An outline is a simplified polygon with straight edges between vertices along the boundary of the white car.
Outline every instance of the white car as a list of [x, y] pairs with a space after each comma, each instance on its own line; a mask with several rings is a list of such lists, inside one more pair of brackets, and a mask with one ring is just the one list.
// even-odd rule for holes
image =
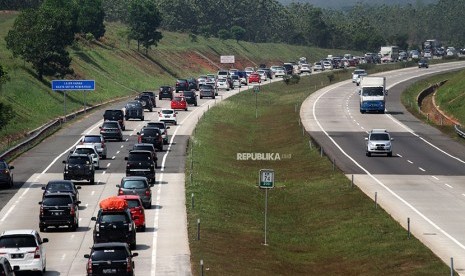
[[267, 81], [268, 77], [267, 79], [267, 74], [265, 70], [257, 70], [257, 72], [260, 76], [260, 79], [264, 81]]
[[303, 73], [311, 73], [312, 69], [310, 65], [308, 64], [301, 64], [300, 67], [300, 72]]
[[246, 67], [244, 70], [246, 72], [247, 78], [251, 73], [255, 72], [254, 68], [250, 67]]
[[203, 76], [199, 76], [197, 80], [199, 86], [206, 83], [207, 79], [207, 76], [205, 75], [201, 75]]
[[274, 75], [276, 77], [284, 77], [286, 75], [286, 71], [284, 67], [280, 66], [278, 66], [275, 68]]
[[22, 229], [20, 230], [8, 230], [3, 232], [0, 236], [0, 255], [9, 260], [11, 267], [19, 266], [19, 271], [30, 271], [44, 273], [46, 270], [46, 253], [43, 244], [48, 242], [47, 238], [42, 239], [37, 231], [32, 229]]
[[333, 68], [333, 67], [330, 61], [324, 61], [323, 64], [324, 69], [327, 70], [332, 70]]
[[241, 88], [242, 84], [242, 82], [241, 78], [237, 75], [232, 75], [231, 77], [232, 83], [234, 88], [239, 87], [237, 88]]
[[175, 111], [176, 110], [166, 108], [162, 108], [158, 113], [159, 114], [158, 121], [163, 122], [171, 123], [175, 125], [177, 125], [177, 116], [175, 116], [179, 113]]
[[322, 63], [320, 62], [315, 62], [313, 67], [313, 71], [324, 71], [324, 68]]
[[361, 77], [367, 75], [367, 72], [363, 69], [355, 69], [352, 74], [352, 83], [356, 83], [358, 86], [360, 83]]
[[225, 70], [219, 70], [217, 73], [217, 79], [223, 79], [223, 78], [225, 79], [229, 77], [229, 71]]
[[216, 86], [217, 90], [221, 90], [222, 89], [228, 91], [229, 91], [230, 87], [228, 82], [226, 78], [219, 78], [216, 83]]
[[98, 169], [100, 168], [99, 162], [100, 158], [97, 150], [95, 146], [93, 145], [77, 145], [74, 150], [69, 153], [76, 154], [86, 154], [91, 156], [93, 163], [95, 168]]

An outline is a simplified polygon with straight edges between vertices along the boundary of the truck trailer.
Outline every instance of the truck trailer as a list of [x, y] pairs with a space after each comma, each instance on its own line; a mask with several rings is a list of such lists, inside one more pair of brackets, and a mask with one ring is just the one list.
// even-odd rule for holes
[[359, 92], [360, 98], [360, 113], [370, 112], [385, 113], [385, 100], [389, 90], [386, 90], [386, 77], [367, 76], [363, 76], [360, 81], [360, 88]]

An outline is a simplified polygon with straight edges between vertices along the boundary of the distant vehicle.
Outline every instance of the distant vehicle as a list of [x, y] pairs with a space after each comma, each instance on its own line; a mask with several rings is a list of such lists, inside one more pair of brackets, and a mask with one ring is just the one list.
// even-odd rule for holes
[[385, 99], [389, 91], [386, 88], [386, 77], [364, 76], [360, 82], [360, 88], [359, 92], [360, 98], [360, 113], [371, 112], [369, 111], [383, 113], [385, 112]]
[[177, 113], [176, 111], [172, 109], [167, 109], [165, 108], [161, 110], [157, 113], [159, 114], [158, 121], [163, 122], [171, 123], [175, 125], [177, 125]]
[[167, 129], [171, 128], [165, 124], [167, 123], [163, 122], [150, 122], [145, 126], [150, 127], [154, 127], [159, 128], [162, 134], [162, 139], [163, 137], [164, 144], [168, 144], [168, 131]]
[[111, 242], [109, 243], [104, 243], [94, 244], [91, 248], [90, 254], [85, 254], [84, 257], [88, 259], [86, 267], [87, 276], [100, 275], [128, 275], [132, 276], [135, 275], [135, 264], [133, 260], [134, 257], [138, 256], [138, 253], [132, 253], [126, 243]]
[[107, 155], [106, 141], [105, 141], [104, 137], [100, 134], [96, 135], [87, 135], [83, 136], [79, 142], [80, 145], [90, 145], [95, 146], [99, 154], [102, 158], [102, 159], [106, 159]]
[[193, 90], [189, 91], [186, 91], [182, 92], [185, 99], [188, 105], [192, 105], [196, 106], [198, 105], [197, 100], [197, 95], [195, 91]]
[[427, 68], [429, 67], [427, 59], [421, 59], [418, 63], [418, 68]]
[[83, 154], [70, 154], [67, 159], [68, 160], [63, 160], [64, 165], [65, 164], [63, 176], [64, 180], [88, 180], [91, 184], [95, 184], [95, 170], [92, 159], [89, 155]]
[[392, 146], [391, 142], [394, 138], [391, 138], [389, 133], [384, 129], [373, 129], [368, 133], [368, 137], [364, 138], [367, 142], [366, 147], [366, 156], [370, 156], [373, 154], [387, 154], [388, 158], [392, 156]]
[[175, 96], [172, 100], [170, 105], [172, 110], [180, 109], [184, 109], [182, 110], [188, 111], [188, 105], [186, 99], [182, 96]]
[[50, 180], [47, 184], [46, 186], [42, 187], [43, 193], [43, 197], [48, 194], [51, 193], [68, 193], [72, 195], [74, 201], [79, 201], [79, 191], [77, 190], [81, 189], [81, 186], [76, 186], [72, 181], [68, 180]]
[[248, 82], [251, 83], [261, 83], [261, 78], [259, 74], [257, 73], [253, 73], [249, 75], [249, 77]]
[[420, 57], [420, 52], [417, 50], [411, 50], [409, 56], [410, 54], [410, 58], [415, 59], [419, 59]]
[[75, 231], [79, 226], [79, 210], [78, 205], [82, 202], [78, 201], [75, 201], [70, 193], [48, 193], [43, 196], [42, 201], [39, 202], [40, 207], [39, 224], [39, 228], [41, 232], [45, 232], [48, 227], [52, 226], [56, 228], [60, 226], [67, 226], [71, 231]]
[[77, 145], [73, 151], [70, 151], [71, 154], [86, 154], [90, 156], [96, 169], [100, 169], [100, 158], [97, 150], [95, 146], [93, 145]]
[[124, 132], [125, 128], [124, 118], [124, 114], [123, 110], [117, 109], [113, 109], [115, 110], [105, 110], [104, 114], [103, 115], [104, 120], [117, 121], [120, 125], [121, 128]]
[[176, 82], [175, 87], [175, 91], [177, 92], [181, 91], [185, 91], [189, 90], [189, 84], [187, 80], [188, 79], [177, 79]]
[[204, 98], [205, 97], [210, 97], [213, 99], [215, 99], [216, 90], [214, 86], [213, 85], [205, 84], [207, 85], [202, 85], [201, 84], [199, 93], [200, 95], [200, 99]]
[[143, 109], [150, 110], [148, 111], [152, 112], [154, 107], [152, 99], [150, 95], [144, 94], [142, 94], [135, 98], [135, 100], [139, 101], [142, 105]]
[[236, 70], [235, 75], [239, 76], [241, 83], [242, 84], [247, 85], [247, 79], [248, 77], [246, 72], [244, 71], [237, 71]]
[[333, 67], [331, 62], [329, 61], [324, 61], [323, 64], [324, 69], [327, 70], [333, 70]]
[[25, 271], [44, 274], [46, 271], [46, 251], [43, 244], [49, 242], [48, 238], [41, 238], [39, 233], [35, 230], [29, 229], [22, 229], [20, 230], [5, 230], [0, 236], [0, 256], [4, 256], [9, 261], [10, 265], [14, 267], [18, 266], [20, 271]]
[[139, 94], [140, 96], [144, 95], [148, 95], [152, 103], [152, 107], [155, 108], [157, 106], [156, 103], [156, 92], [152, 91], [144, 91]]
[[217, 79], [220, 79], [229, 77], [229, 71], [227, 70], [219, 70], [217, 73]]
[[128, 102], [125, 106], [125, 119], [128, 120], [133, 118], [138, 119], [139, 119], [142, 121], [144, 121], [144, 109], [141, 103], [142, 102], [136, 101], [130, 101], [132, 102]]
[[187, 79], [188, 83], [188, 89], [184, 91], [198, 90], [198, 82], [196, 78], [192, 77]]
[[397, 46], [382, 46], [380, 50], [381, 57], [381, 61], [384, 62], [397, 62], [399, 59], [399, 47]]
[[282, 66], [273, 66], [269, 68], [273, 71], [274, 71], [274, 76], [277, 77], [284, 77], [286, 74], [285, 68]]
[[323, 66], [322, 62], [315, 62], [313, 66], [313, 71], [323, 71], [325, 70]]
[[144, 208], [149, 209], [151, 208], [152, 200], [152, 193], [151, 188], [154, 184], [149, 184], [146, 177], [134, 176], [129, 177], [123, 177], [119, 185], [115, 185], [118, 189], [118, 195], [138, 195], [143, 203]]
[[0, 183], [2, 186], [3, 187], [12, 188], [14, 184], [12, 171], [14, 168], [14, 166], [10, 166], [6, 161], [2, 160], [0, 160]]
[[137, 132], [138, 138], [138, 143], [149, 143], [153, 145], [154, 147], [160, 151], [163, 151], [163, 144], [164, 144], [161, 131], [159, 128], [146, 126], [142, 128], [140, 132]]
[[248, 76], [252, 73], [256, 71], [255, 70], [253, 67], [247, 67], [243, 70], [245, 71], [247, 76]]
[[152, 154], [152, 159], [155, 160], [155, 168], [158, 168], [158, 160], [157, 151], [153, 144], [149, 143], [135, 143], [133, 146], [132, 150], [141, 150], [150, 151]]
[[366, 76], [367, 74], [367, 72], [363, 69], [355, 69], [352, 74], [352, 83], [356, 83], [357, 87], [360, 83], [361, 77]]
[[161, 86], [159, 89], [159, 100], [162, 100], [164, 98], [169, 98], [171, 100], [173, 96], [173, 88], [170, 86]]
[[257, 71], [257, 72], [260, 76], [260, 80], [265, 81], [269, 80], [268, 79], [267, 75], [265, 71], [266, 70], [260, 69], [258, 70]]
[[301, 68], [300, 69], [301, 73], [311, 73], [312, 69], [310, 65], [308, 64], [301, 64]]
[[219, 90], [224, 90], [229, 91], [230, 89], [229, 83], [228, 83], [226, 78], [219, 78], [216, 83], [216, 88]]
[[137, 229], [143, 232], [146, 230], [145, 210], [143, 206], [142, 202], [139, 196], [137, 195], [119, 195], [118, 198], [124, 199], [127, 203], [130, 210], [131, 216], [135, 224]]
[[284, 63], [283, 66], [285, 70], [287, 75], [293, 75], [294, 73], [294, 68], [293, 64], [289, 63]]

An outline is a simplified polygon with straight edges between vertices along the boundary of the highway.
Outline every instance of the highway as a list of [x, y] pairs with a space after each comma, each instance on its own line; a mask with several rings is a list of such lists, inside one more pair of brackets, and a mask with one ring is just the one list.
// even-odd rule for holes
[[[377, 74], [386, 77], [389, 91], [385, 114], [361, 114], [359, 108], [358, 87], [349, 80], [326, 87], [309, 96], [301, 106], [300, 115], [304, 128], [322, 148], [326, 154], [357, 186], [387, 212], [407, 230], [409, 220], [411, 233], [428, 247], [446, 263], [450, 265], [452, 257], [455, 270], [465, 276], [465, 217], [461, 215], [465, 209], [465, 147], [442, 134], [436, 129], [423, 123], [409, 113], [400, 102], [400, 96], [405, 87], [416, 80], [438, 72], [461, 69], [465, 66], [464, 61], [434, 65], [427, 69], [409, 68]], [[367, 157], [365, 153], [367, 132], [375, 128], [387, 129], [393, 138], [393, 158], [382, 155]]]
[[[146, 209], [147, 231], [137, 233], [137, 246], [135, 251], [140, 255], [135, 258], [136, 275], [191, 275], [190, 258], [187, 229], [187, 218], [185, 206], [184, 171], [187, 142], [198, 121], [208, 109], [230, 96], [245, 90], [244, 85], [241, 90], [220, 91], [216, 99], [198, 99], [198, 107], [189, 106], [189, 111], [178, 111], [178, 126], [170, 125], [169, 134], [170, 143], [158, 155], [161, 165], [156, 174], [156, 182], [152, 190], [154, 194], [151, 209]], [[102, 108], [66, 125], [56, 133], [10, 163], [15, 166], [14, 172], [15, 188], [7, 190], [0, 190], [0, 232], [11, 229], [39, 229], [39, 204], [42, 194], [41, 187], [45, 186], [49, 180], [63, 179], [63, 161], [83, 134], [97, 134], [103, 121], [103, 113], [105, 109], [122, 108], [127, 101], [123, 101], [116, 104]], [[120, 142], [107, 141], [107, 160], [100, 160], [100, 168], [95, 174], [96, 185], [91, 185], [86, 182], [75, 182], [82, 187], [80, 194], [81, 205], [79, 209], [79, 229], [75, 232], [68, 232], [66, 228], [52, 229], [40, 234], [42, 238], [46, 237], [51, 241], [45, 245], [47, 257], [47, 271], [44, 275], [85, 275], [87, 260], [82, 256], [89, 253], [93, 242], [92, 233], [95, 223], [89, 219], [97, 214], [99, 208], [98, 204], [101, 200], [117, 194], [116, 186], [125, 174], [126, 162], [124, 158], [137, 139], [137, 132], [149, 121], [158, 121], [158, 111], [162, 107], [169, 108], [169, 100], [157, 100], [157, 108], [152, 112], [145, 112], [145, 121], [133, 120], [126, 121], [126, 129], [123, 133], [126, 141]]]

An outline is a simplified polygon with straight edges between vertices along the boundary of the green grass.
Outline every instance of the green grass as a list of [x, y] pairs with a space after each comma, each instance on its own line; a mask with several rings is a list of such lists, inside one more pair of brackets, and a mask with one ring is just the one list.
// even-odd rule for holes
[[[407, 239], [407, 232], [383, 210], [375, 208], [373, 202], [358, 189], [350, 187], [350, 182], [340, 171], [333, 171], [332, 164], [324, 157], [320, 157], [319, 149], [309, 148], [309, 137], [303, 136], [295, 106], [316, 89], [328, 84], [328, 78], [323, 74], [302, 78], [298, 85], [286, 85], [281, 82], [261, 88], [258, 98], [259, 108], [259, 118], [255, 120], [255, 100], [253, 92], [243, 92], [210, 109], [199, 123], [191, 143], [193, 154], [187, 161], [186, 180], [193, 174], [193, 183], [186, 183], [186, 190], [191, 256], [194, 272], [199, 271], [199, 263], [202, 259], [209, 275], [445, 275], [450, 269], [428, 249], [415, 238]], [[276, 188], [269, 192], [268, 219], [268, 246], [264, 246], [264, 192], [257, 187], [259, 169], [275, 169]], [[278, 161], [241, 161], [236, 159], [238, 152], [272, 152], [291, 157]], [[201, 241], [196, 240], [197, 218], [201, 218]], [[335, 81], [349, 78], [349, 71], [335, 74]], [[192, 208], [190, 199], [193, 192], [196, 206]], [[193, 171], [189, 169], [193, 157]]]

